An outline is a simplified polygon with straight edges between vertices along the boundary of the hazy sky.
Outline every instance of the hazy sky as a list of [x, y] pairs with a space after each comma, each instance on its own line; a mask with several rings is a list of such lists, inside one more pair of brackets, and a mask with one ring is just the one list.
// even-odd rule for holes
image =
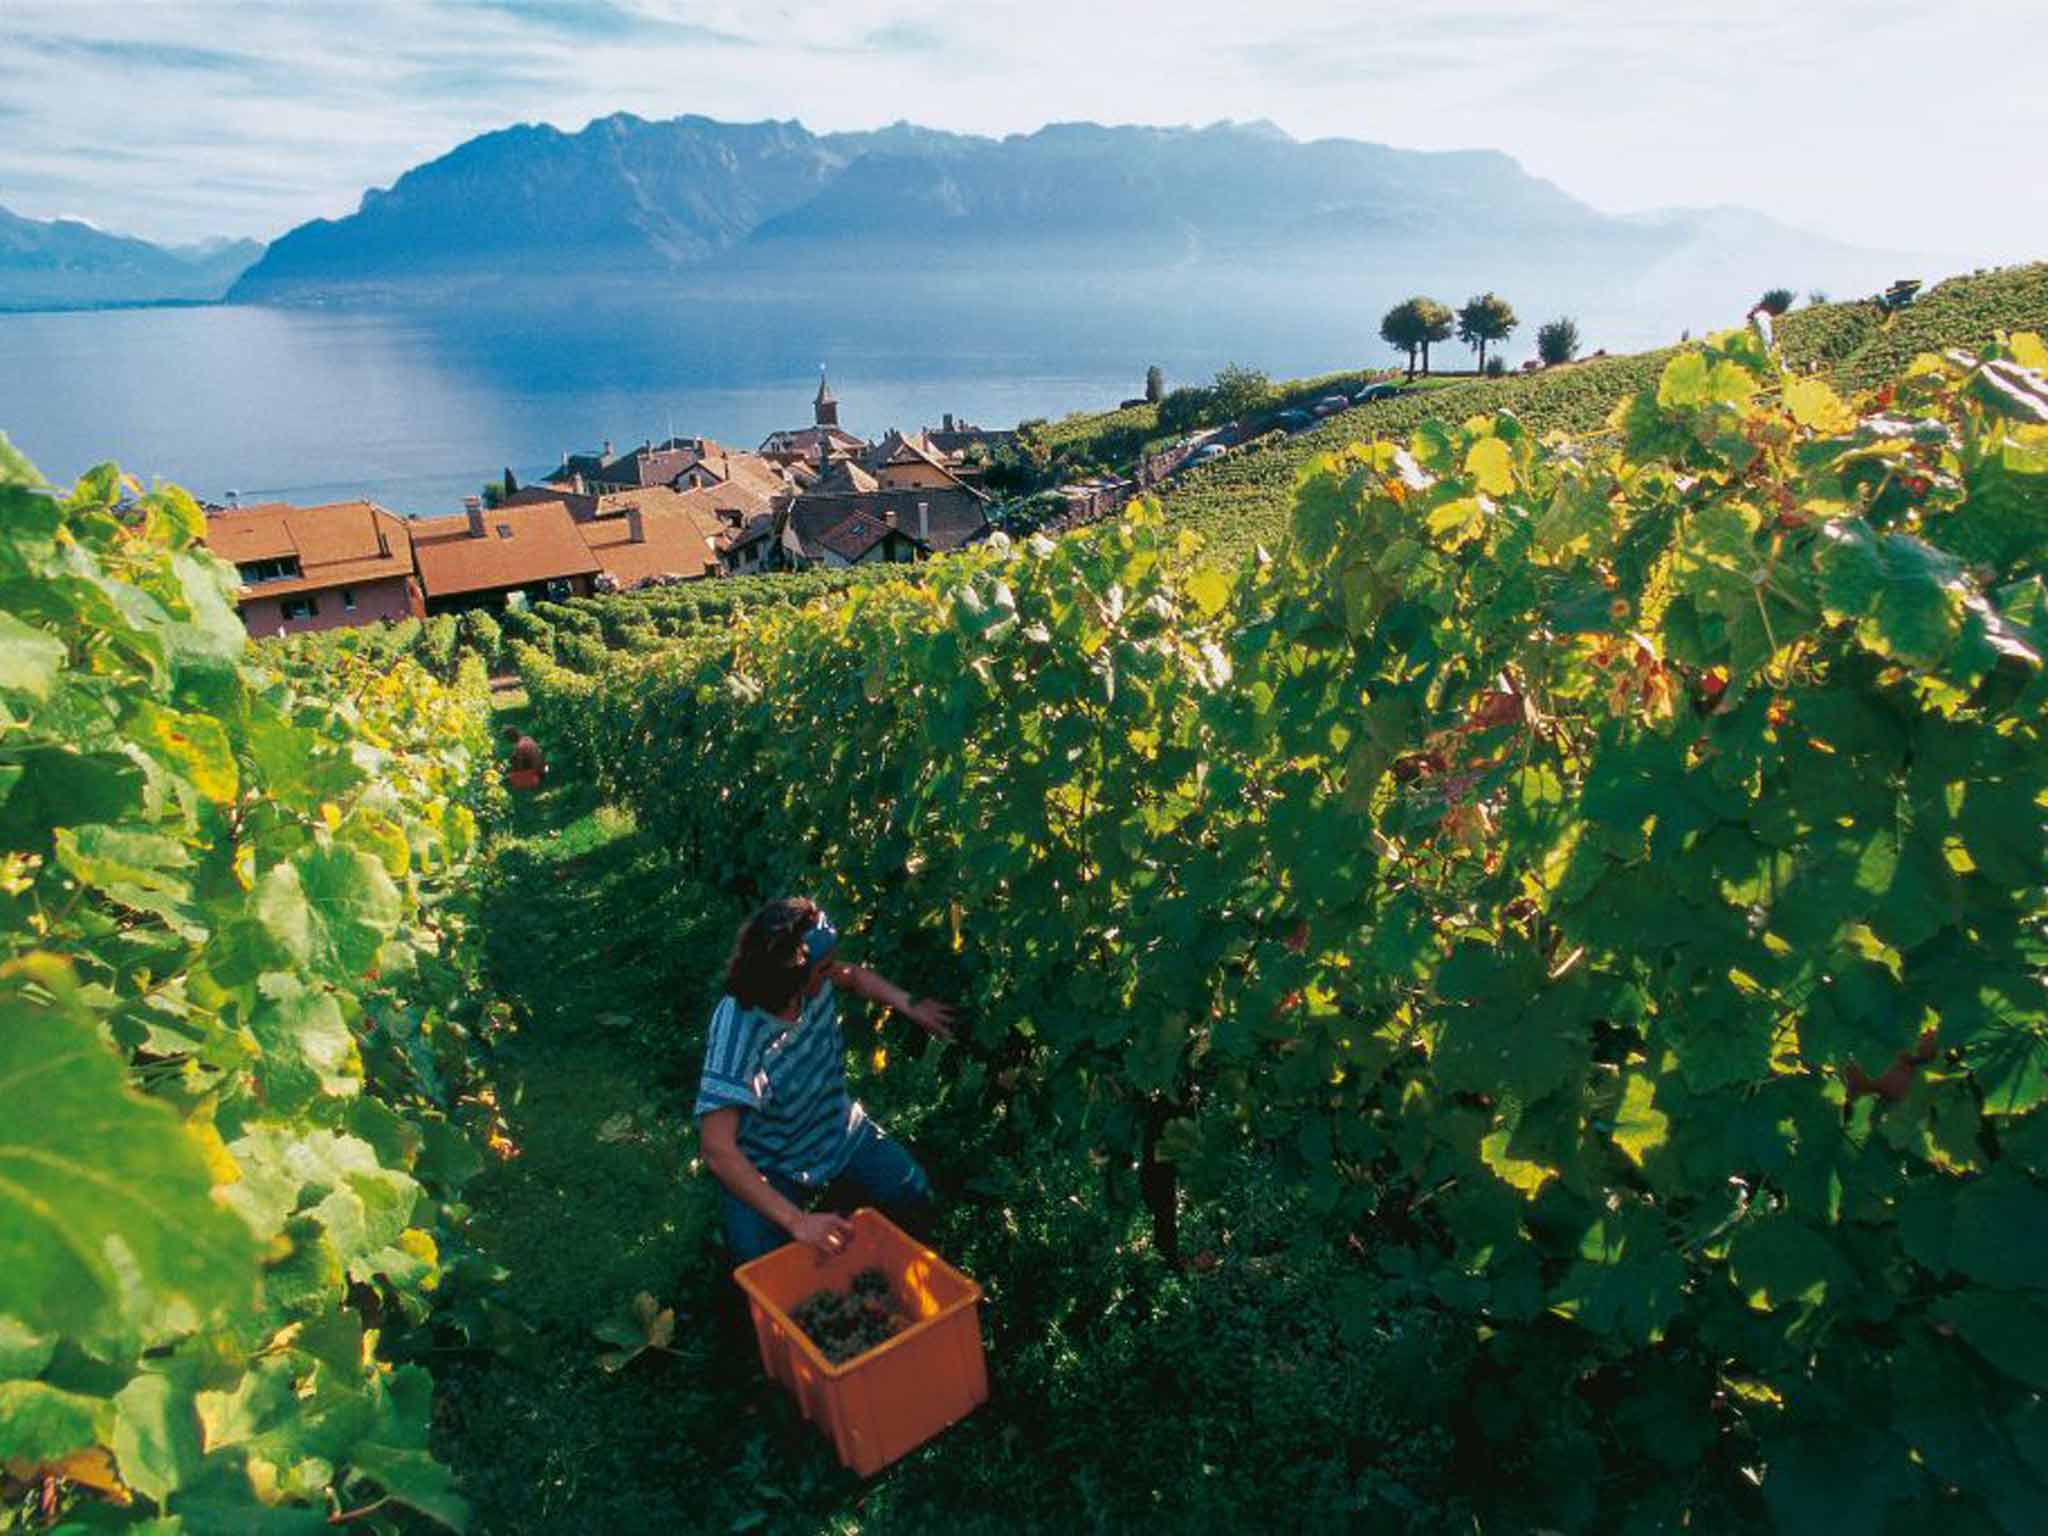
[[350, 212], [363, 191], [481, 131], [527, 120], [574, 129], [605, 113], [796, 119], [817, 130], [869, 127], [904, 118], [937, 127], [1002, 134], [1069, 119], [1170, 124], [1267, 117], [1299, 137], [1345, 136], [1417, 148], [1498, 148], [1592, 204], [1615, 212], [1671, 204], [1740, 203], [1859, 245], [1955, 250], [1974, 264], [2047, 258], [2048, 0], [1577, 0], [1415, 0], [1263, 5], [1236, 0], [115, 0], [0, 0], [0, 203], [31, 216], [72, 215], [165, 241], [277, 233], [306, 218]]

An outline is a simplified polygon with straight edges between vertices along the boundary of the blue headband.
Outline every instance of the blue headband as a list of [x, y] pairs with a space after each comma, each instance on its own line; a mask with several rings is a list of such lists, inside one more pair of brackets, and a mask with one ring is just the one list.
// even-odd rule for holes
[[838, 934], [827, 917], [821, 912], [816, 923], [805, 935], [804, 940], [808, 967], [814, 968], [830, 955], [838, 941]]

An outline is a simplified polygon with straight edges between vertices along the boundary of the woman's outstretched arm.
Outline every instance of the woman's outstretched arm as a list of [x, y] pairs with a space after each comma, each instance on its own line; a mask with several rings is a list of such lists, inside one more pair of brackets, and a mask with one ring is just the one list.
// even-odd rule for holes
[[953, 1008], [933, 998], [914, 1000], [904, 990], [871, 969], [848, 964], [836, 964], [832, 969], [830, 978], [835, 986], [852, 994], [883, 1005], [910, 1019], [936, 1038], [951, 1041]]

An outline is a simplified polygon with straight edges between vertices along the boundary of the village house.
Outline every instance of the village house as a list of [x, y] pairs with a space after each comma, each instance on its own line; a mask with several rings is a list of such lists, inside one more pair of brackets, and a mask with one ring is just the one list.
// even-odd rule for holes
[[237, 606], [250, 635], [257, 637], [322, 630], [377, 621], [421, 616], [425, 611], [422, 589], [417, 579], [411, 531], [406, 521], [372, 502], [357, 501], [302, 508], [282, 503], [266, 503], [209, 515], [205, 542], [214, 553], [236, 566], [242, 580]]
[[758, 452], [761, 457], [786, 466], [797, 467], [849, 458], [865, 452], [869, 446], [866, 441], [843, 430], [838, 422], [838, 404], [821, 369], [819, 389], [814, 399], [814, 424], [809, 427], [775, 432], [763, 441]]
[[970, 488], [970, 481], [960, 472], [961, 464], [933, 447], [926, 433], [906, 435], [893, 429], [862, 460], [865, 468], [873, 475], [882, 490]]
[[[967, 487], [891, 490], [877, 488], [805, 492], [792, 500], [774, 529], [773, 565], [796, 569], [908, 561], [951, 552], [985, 537], [990, 529], [985, 496]], [[866, 474], [855, 466], [839, 466], [857, 477]]]
[[464, 515], [418, 520], [412, 524], [413, 552], [429, 615], [480, 607], [502, 607], [514, 592], [532, 600], [554, 600], [591, 593], [602, 565], [583, 538], [565, 503], [557, 498], [485, 510], [478, 498], [470, 497]]
[[1007, 429], [986, 429], [946, 412], [941, 428], [925, 428], [921, 436], [930, 449], [958, 468], [962, 459], [972, 450], [978, 448], [988, 455], [1015, 443], [1016, 431]]
[[587, 516], [586, 499], [628, 490], [652, 489], [730, 491], [729, 505], [745, 516], [766, 509], [775, 496], [791, 494], [799, 485], [787, 468], [760, 455], [733, 450], [710, 439], [674, 437], [659, 445], [648, 443], [628, 453], [613, 455], [608, 442], [602, 455], [565, 454], [563, 465], [538, 485], [519, 490], [504, 498], [499, 505], [531, 504], [568, 495], [578, 516]]
[[600, 590], [626, 590], [651, 581], [693, 580], [720, 574], [718, 542], [743, 524], [745, 512], [718, 506], [716, 490], [699, 489], [682, 491], [660, 486], [609, 494], [596, 498], [587, 515], [576, 518], [577, 531], [600, 567], [597, 583]]

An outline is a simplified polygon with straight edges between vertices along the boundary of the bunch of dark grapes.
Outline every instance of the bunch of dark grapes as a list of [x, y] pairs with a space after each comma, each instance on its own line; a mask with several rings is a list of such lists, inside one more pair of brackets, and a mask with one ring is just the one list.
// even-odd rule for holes
[[838, 1364], [864, 1353], [907, 1328], [910, 1318], [895, 1304], [886, 1275], [878, 1268], [869, 1267], [854, 1275], [847, 1293], [819, 1289], [792, 1310], [791, 1317], [831, 1363]]

